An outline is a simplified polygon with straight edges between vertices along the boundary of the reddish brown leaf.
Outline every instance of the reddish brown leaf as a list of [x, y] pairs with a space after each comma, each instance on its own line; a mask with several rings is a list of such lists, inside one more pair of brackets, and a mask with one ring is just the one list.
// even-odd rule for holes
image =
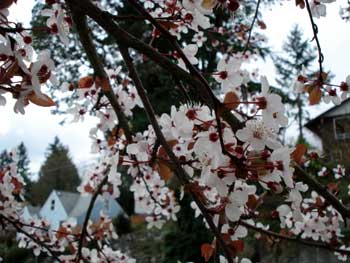
[[295, 0], [296, 6], [298, 6], [302, 9], [306, 8], [305, 7], [305, 3], [304, 0]]
[[253, 210], [256, 208], [257, 202], [258, 201], [256, 197], [254, 196], [256, 195], [249, 195], [248, 198], [248, 202], [246, 204], [248, 207], [249, 208]]
[[111, 86], [108, 78], [103, 78], [101, 81], [101, 88], [103, 91], [107, 91], [111, 90]]
[[237, 254], [237, 252], [242, 252], [244, 249], [244, 242], [241, 240], [236, 240], [231, 242], [231, 246], [234, 252], [236, 252], [233, 254]]
[[173, 172], [172, 171], [166, 162], [162, 161], [158, 161], [158, 171], [163, 180], [166, 182], [173, 176]]
[[214, 8], [217, 3], [217, 0], [203, 0], [201, 4], [201, 6], [205, 9], [210, 10]]
[[318, 87], [314, 86], [313, 88], [312, 86], [310, 91], [309, 89], [309, 104], [312, 105], [318, 104], [321, 100], [322, 96], [322, 92], [320, 87]]
[[[168, 157], [165, 150], [163, 146], [161, 146], [160, 148], [159, 146], [158, 154], [157, 154], [159, 158], [163, 159], [167, 159]], [[179, 142], [176, 140], [170, 140], [172, 141], [168, 141], [167, 143], [171, 148]]]
[[94, 78], [91, 76], [87, 76], [82, 78], [78, 81], [78, 87], [82, 89], [89, 88], [94, 84]]
[[265, 30], [267, 28], [265, 23], [263, 21], [259, 20], [258, 22], [257, 20], [257, 23], [260, 28], [260, 29]]
[[298, 163], [301, 163], [302, 158], [305, 154], [307, 151], [307, 146], [304, 144], [297, 144], [294, 151], [291, 154], [291, 159]]
[[324, 203], [320, 197], [316, 197], [316, 201], [315, 204], [317, 208], [323, 208], [324, 207]]
[[0, 3], [0, 10], [3, 9], [10, 7], [14, 2], [17, 2], [17, 0], [1, 0]]
[[204, 258], [206, 263], [207, 262], [208, 262], [211, 257], [212, 257], [214, 250], [215, 250], [213, 246], [207, 243], [201, 245], [201, 254]]
[[60, 226], [56, 233], [57, 240], [58, 239], [59, 239], [67, 237], [69, 233], [67, 230], [68, 229], [62, 226]]
[[84, 192], [89, 193], [95, 192], [94, 191], [94, 189], [90, 186], [92, 185], [88, 184], [84, 186]]
[[95, 83], [97, 87], [102, 87], [100, 88], [104, 91], [109, 91], [111, 88], [111, 86], [108, 78], [102, 78], [98, 77], [95, 79]]
[[35, 104], [42, 107], [49, 107], [54, 106], [56, 105], [54, 101], [48, 96], [46, 94], [42, 94], [39, 98], [34, 92], [27, 96], [28, 100], [34, 104]]
[[239, 98], [235, 92], [229, 92], [225, 94], [224, 103], [225, 107], [231, 110], [232, 110], [238, 107], [240, 103], [240, 102]]
[[162, 25], [162, 26], [168, 30], [171, 29], [175, 29], [179, 26], [178, 25], [172, 22], [163, 20], [158, 22], [158, 23]]

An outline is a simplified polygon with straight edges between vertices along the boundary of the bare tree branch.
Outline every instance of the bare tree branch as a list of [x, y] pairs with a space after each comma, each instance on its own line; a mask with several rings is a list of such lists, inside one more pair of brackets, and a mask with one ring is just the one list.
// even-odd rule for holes
[[305, 0], [307, 10], [312, 27], [313, 34], [313, 38], [316, 42], [318, 53], [319, 72], [319, 80], [322, 84], [324, 81], [324, 80], [322, 76], [323, 71], [323, 67], [322, 64], [324, 60], [324, 56], [322, 52], [321, 46], [318, 37], [318, 29], [317, 25], [314, 21], [309, 2], [309, 0]]
[[[134, 83], [140, 97], [143, 103], [149, 120], [155, 132], [158, 139], [165, 150], [170, 159], [173, 161], [175, 173], [180, 182], [185, 186], [189, 185], [188, 175], [184, 170], [167, 142], [159, 126], [152, 106], [146, 94], [141, 81], [138, 76], [133, 64], [132, 60], [129, 54], [128, 49], [123, 46], [120, 46], [120, 51], [129, 70], [129, 74]], [[229, 250], [221, 236], [220, 232], [213, 222], [212, 217], [208, 214], [206, 209], [202, 203], [195, 194], [191, 190], [191, 194], [193, 199], [201, 211], [209, 226], [212, 231], [220, 244], [225, 253], [227, 259], [229, 263], [233, 263], [233, 260]]]
[[297, 164], [295, 162], [294, 166], [296, 170], [295, 173], [301, 180], [313, 189], [320, 195], [339, 212], [342, 216], [344, 220], [346, 222], [346, 218], [350, 218], [350, 209], [341, 203], [338, 198], [328, 191], [327, 187], [321, 184], [310, 175], [301, 167]]
[[247, 51], [249, 47], [252, 33], [256, 19], [257, 19], [259, 12], [259, 8], [261, 1], [262, 0], [258, 0], [256, 7], [255, 13], [250, 27], [249, 29], [249, 33], [247, 41], [245, 47], [243, 51], [243, 53], [244, 55]]
[[40, 240], [36, 239], [35, 237], [24, 230], [20, 227], [19, 227], [17, 222], [10, 219], [0, 214], [0, 217], [1, 219], [6, 221], [12, 225], [18, 232], [23, 234], [28, 238], [34, 242], [40, 247], [40, 246], [47, 250], [52, 257], [59, 262], [62, 262], [54, 251], [46, 244]]
[[312, 241], [303, 239], [293, 236], [289, 236], [281, 234], [268, 230], [263, 229], [250, 224], [240, 220], [239, 224], [255, 231], [266, 235], [280, 239], [286, 240], [292, 242], [302, 244], [313, 247], [316, 247], [328, 250], [335, 252], [338, 252], [343, 254], [350, 255], [350, 250], [341, 249], [333, 247], [330, 245], [326, 243]]
[[[102, 62], [101, 59], [97, 53], [91, 37], [90, 31], [89, 31], [85, 15], [83, 15], [77, 10], [76, 5], [72, 4], [70, 0], [68, 1], [72, 17], [78, 33], [81, 42], [89, 60], [94, 70], [96, 76], [97, 76], [102, 80], [107, 80], [109, 84], [109, 79]], [[118, 121], [120, 125], [124, 130], [125, 135], [128, 141], [132, 141], [131, 132], [126, 118], [119, 104], [116, 96], [111, 88], [107, 89], [102, 87], [103, 94], [107, 97], [111, 104], [118, 118]]]

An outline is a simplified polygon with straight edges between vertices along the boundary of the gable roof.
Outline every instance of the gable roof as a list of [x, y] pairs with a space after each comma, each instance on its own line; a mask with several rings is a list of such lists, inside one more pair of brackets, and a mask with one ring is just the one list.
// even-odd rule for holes
[[28, 210], [28, 211], [32, 216], [37, 215], [38, 215], [40, 210], [40, 206], [36, 206], [28, 205], [26, 206]]
[[[89, 205], [92, 198], [92, 196], [90, 195], [80, 195], [80, 196], [76, 203], [75, 204], [74, 208], [70, 211], [69, 216], [72, 217], [77, 217], [86, 211]], [[95, 206], [97, 201], [96, 199]]]
[[347, 115], [349, 114], [350, 116], [350, 98], [346, 98], [342, 103], [331, 108], [327, 110], [321, 114], [316, 117], [317, 118], [312, 119], [305, 124], [304, 126], [311, 130], [313, 130], [314, 126], [318, 124], [316, 123], [319, 123], [321, 119], [325, 118], [329, 118], [338, 116]]
[[[74, 217], [79, 219], [83, 216], [85, 217], [86, 212], [90, 204], [92, 198], [92, 194], [84, 195], [79, 194], [81, 193], [68, 192], [66, 191], [52, 190], [55, 191], [64, 208], [66, 212], [68, 217]], [[104, 207], [104, 200], [99, 195], [95, 202], [91, 215], [91, 219], [93, 220], [98, 218], [101, 210], [103, 210], [108, 216], [113, 217], [117, 216], [119, 214], [126, 214], [124, 210], [116, 200], [110, 197], [107, 201], [112, 205], [108, 206], [111, 208], [106, 210]]]
[[25, 206], [24, 209], [28, 209], [27, 210], [30, 216], [34, 217], [35, 216], [39, 217], [39, 213], [41, 208], [39, 207], [41, 206], [33, 206], [29, 204]]
[[78, 193], [63, 191], [57, 190], [53, 190], [55, 191], [63, 206], [68, 216], [70, 214], [72, 210], [75, 206], [80, 196], [80, 194]]

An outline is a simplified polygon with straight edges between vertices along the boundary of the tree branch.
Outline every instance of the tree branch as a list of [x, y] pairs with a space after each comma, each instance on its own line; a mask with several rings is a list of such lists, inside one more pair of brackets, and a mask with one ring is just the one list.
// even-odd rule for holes
[[249, 47], [250, 42], [252, 33], [256, 19], [257, 19], [259, 8], [261, 1], [262, 0], [258, 0], [256, 7], [255, 13], [250, 27], [249, 29], [249, 33], [247, 41], [245, 47], [243, 51], [243, 54], [245, 54]]
[[320, 195], [339, 212], [342, 216], [344, 220], [346, 222], [346, 218], [350, 218], [350, 209], [341, 203], [338, 198], [328, 191], [326, 187], [317, 181], [302, 168], [297, 164], [296, 163], [294, 164], [295, 170], [295, 174], [305, 183], [313, 189]]
[[109, 78], [105, 70], [102, 62], [99, 56], [96, 51], [95, 45], [93, 43], [87, 23], [85, 15], [82, 15], [75, 5], [70, 2], [73, 0], [68, 0], [67, 3], [69, 3], [71, 13], [73, 21], [76, 27], [81, 42], [89, 60], [94, 70], [96, 76], [97, 76], [102, 80], [107, 80], [109, 85], [108, 89], [102, 87], [103, 94], [107, 97], [115, 112], [118, 118], [118, 121], [120, 125], [124, 130], [125, 135], [128, 141], [132, 141], [131, 131], [127, 121], [126, 117], [123, 113], [118, 101], [109, 83]]
[[[154, 49], [128, 33], [122, 29], [110, 18], [106, 14], [106, 12], [101, 10], [97, 7], [87, 0], [81, 0], [85, 2], [76, 7], [85, 13], [94, 20], [108, 33], [115, 38], [118, 43], [134, 49], [145, 55], [173, 75], [193, 86], [198, 92], [203, 102], [211, 108], [213, 109], [213, 102], [211, 97], [206, 92], [202, 92], [205, 88], [202, 82], [195, 78], [193, 76], [176, 65], [170, 60], [162, 55]], [[245, 123], [241, 123], [229, 110], [225, 110], [221, 116], [233, 129], [235, 131], [243, 127]], [[337, 198], [332, 198], [332, 205], [337, 209], [343, 206]], [[224, 110], [226, 108], [218, 101], [220, 107], [222, 106]], [[322, 190], [319, 194], [326, 198], [328, 198], [321, 194], [324, 192]], [[315, 187], [315, 185], [311, 185], [311, 187]], [[318, 187], [316, 191], [320, 190]]]
[[[187, 186], [189, 185], [188, 175], [181, 166], [171, 148], [167, 142], [159, 126], [152, 106], [146, 94], [143, 86], [134, 67], [131, 57], [130, 57], [128, 49], [123, 46], [120, 46], [120, 51], [128, 68], [130, 77], [134, 82], [135, 86], [142, 101], [148, 118], [151, 124], [160, 143], [164, 148], [169, 158], [173, 161], [175, 173], [182, 185]], [[201, 211], [209, 226], [212, 231], [216, 237], [224, 251], [227, 259], [229, 263], [234, 263], [232, 258], [229, 250], [221, 236], [220, 232], [215, 225], [211, 217], [207, 212], [204, 206], [195, 194], [191, 190], [191, 194], [193, 199]]]
[[332, 247], [332, 246], [326, 243], [312, 241], [303, 239], [296, 237], [289, 236], [281, 234], [268, 230], [263, 229], [250, 224], [240, 220], [239, 224], [260, 233], [270, 236], [285, 240], [296, 243], [302, 244], [313, 247], [316, 247], [329, 250], [334, 252], [338, 252], [343, 254], [350, 255], [350, 250], [346, 250]]
[[78, 244], [77, 258], [77, 262], [80, 262], [82, 255], [83, 242], [88, 233], [87, 232], [87, 228], [90, 217], [95, 203], [102, 188], [108, 181], [108, 174], [110, 167], [108, 167], [105, 172], [106, 172], [106, 174], [102, 181], [101, 181], [94, 194], [89, 204], [89, 206], [87, 210], [85, 218], [83, 223], [82, 230]]
[[186, 82], [196, 89], [203, 103], [212, 109], [216, 108], [212, 101], [215, 100], [218, 106], [223, 109], [221, 116], [235, 131], [245, 125], [231, 114], [230, 110], [226, 109], [216, 97], [214, 98], [207, 92], [208, 90], [205, 86], [199, 79], [194, 77], [186, 71], [179, 67], [170, 60], [158, 52], [152, 47], [146, 44], [119, 27], [109, 16], [109, 13], [100, 9], [87, 0], [82, 0], [83, 3], [76, 7], [78, 9], [82, 12], [85, 13], [96, 22], [119, 43], [132, 48], [143, 54], [174, 76]]
[[324, 60], [324, 56], [321, 49], [320, 43], [318, 37], [318, 29], [317, 25], [314, 21], [312, 14], [311, 9], [309, 2], [309, 0], [305, 0], [307, 10], [312, 27], [313, 33], [313, 38], [316, 42], [318, 53], [319, 72], [319, 80], [322, 84], [324, 81], [324, 80], [322, 76], [323, 71], [323, 67], [322, 64]]
[[[143, 6], [139, 4], [137, 0], [127, 0], [140, 14], [146, 17], [149, 22], [157, 28], [168, 41], [169, 43], [175, 50], [183, 61], [193, 77], [197, 78], [202, 84], [205, 89], [206, 95], [210, 104], [214, 110], [217, 124], [217, 128], [219, 136], [222, 153], [227, 156], [231, 159], [236, 162], [237, 165], [241, 164], [241, 160], [227, 151], [224, 144], [222, 130], [222, 125], [220, 117], [218, 112], [220, 108], [225, 108], [218, 100], [211, 89], [207, 81], [204, 77], [191, 62], [190, 62], [177, 41], [176, 37], [170, 34], [168, 30], [163, 27], [159, 22], [148, 13]], [[260, 0], [259, 0], [258, 4], [259, 6]], [[237, 128], [233, 127], [235, 129]]]
[[47, 245], [43, 242], [37, 239], [32, 235], [27, 232], [20, 227], [18, 226], [17, 222], [14, 221], [2, 215], [0, 215], [0, 218], [6, 221], [12, 225], [18, 232], [23, 234], [28, 238], [34, 242], [40, 247], [40, 246], [46, 249], [50, 254], [53, 258], [59, 262], [62, 262], [53, 250]]

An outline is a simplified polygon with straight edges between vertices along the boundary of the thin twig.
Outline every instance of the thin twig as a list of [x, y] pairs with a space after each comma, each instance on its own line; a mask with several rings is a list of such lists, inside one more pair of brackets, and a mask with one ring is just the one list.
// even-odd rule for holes
[[196, 67], [192, 65], [192, 64], [184, 53], [181, 47], [174, 36], [170, 34], [168, 30], [166, 29], [145, 10], [142, 5], [139, 4], [137, 0], [127, 0], [140, 14], [145, 16], [149, 22], [153, 24], [162, 34], [168, 41], [170, 45], [174, 48], [189, 70], [191, 74], [192, 74], [202, 83], [205, 88], [205, 91], [210, 99], [210, 103], [215, 112], [216, 119], [217, 123], [217, 128], [220, 140], [220, 144], [222, 149], [222, 153], [227, 156], [238, 164], [241, 163], [240, 159], [233, 155], [228, 152], [225, 148], [222, 132], [222, 127], [219, 112], [220, 105], [222, 109], [221, 103], [217, 99], [210, 87], [207, 81]]
[[[175, 173], [181, 184], [185, 186], [189, 185], [188, 175], [181, 166], [177, 158], [168, 144], [157, 122], [153, 108], [146, 94], [141, 81], [138, 76], [127, 48], [120, 46], [120, 51], [126, 64], [128, 68], [130, 77], [134, 82], [135, 86], [142, 101], [149, 120], [154, 130], [157, 137], [170, 159], [174, 163], [174, 167]], [[229, 250], [224, 240], [223, 240], [220, 232], [215, 225], [211, 216], [207, 212], [205, 207], [195, 194], [191, 190], [191, 194], [193, 199], [201, 211], [209, 226], [212, 231], [218, 240], [221, 246], [225, 253], [227, 259], [229, 263], [233, 263], [233, 260]]]
[[18, 232], [23, 234], [28, 238], [34, 242], [40, 247], [42, 247], [46, 249], [53, 258], [59, 262], [62, 262], [53, 250], [46, 244], [40, 240], [37, 239], [32, 235], [27, 232], [20, 227], [18, 226], [17, 222], [10, 219], [2, 215], [0, 215], [0, 217], [1, 219], [6, 221], [12, 225]]
[[295, 174], [305, 183], [313, 189], [320, 195], [340, 213], [346, 222], [346, 218], [350, 218], [350, 209], [341, 203], [338, 198], [328, 191], [326, 187], [318, 182], [301, 167], [297, 164], [294, 164], [295, 170]]
[[[113, 20], [118, 21], [145, 21], [147, 18], [145, 16], [127, 15], [114, 15], [108, 12], [106, 12], [106, 16], [107, 15], [113, 19]], [[168, 16], [170, 17], [164, 17], [154, 18], [157, 20], [172, 20], [175, 18], [172, 16]]]
[[245, 54], [249, 47], [252, 33], [256, 19], [257, 19], [259, 12], [259, 8], [261, 0], [258, 0], [257, 3], [255, 12], [251, 25], [249, 29], [249, 33], [247, 41], [245, 47], [243, 51], [243, 54]]
[[77, 262], [80, 262], [82, 255], [83, 242], [88, 233], [87, 230], [88, 223], [93, 209], [95, 203], [102, 188], [108, 181], [108, 174], [110, 167], [107, 167], [106, 171], [105, 172], [106, 174], [102, 181], [100, 183], [95, 191], [94, 195], [93, 195], [88, 207], [85, 218], [83, 223], [82, 230], [78, 244], [77, 258]]
[[281, 234], [268, 230], [263, 229], [250, 224], [240, 220], [239, 224], [248, 228], [256, 231], [266, 235], [281, 239], [309, 246], [321, 248], [336, 252], [343, 254], [350, 255], [350, 250], [346, 250], [338, 248], [335, 248], [330, 245], [326, 243], [312, 241], [303, 239], [293, 236], [289, 236]]
[[[108, 34], [114, 38], [117, 42], [133, 48], [141, 53], [157, 64], [171, 74], [194, 87], [198, 94], [202, 102], [206, 104], [209, 108], [213, 109], [213, 97], [206, 92], [207, 88], [200, 80], [181, 68], [166, 57], [165, 57], [152, 47], [143, 42], [118, 26], [111, 18], [106, 15], [106, 11], [103, 11], [91, 3], [90, 1], [82, 0], [82, 4], [76, 7], [83, 13], [85, 13], [104, 29]], [[230, 111], [222, 107], [223, 111], [221, 116], [230, 126], [235, 131], [238, 129], [243, 128], [244, 124], [235, 117], [234, 117]], [[216, 98], [214, 98], [219, 105], [222, 103]]]
[[[102, 80], [107, 80], [109, 85], [109, 79], [102, 62], [101, 59], [97, 53], [95, 46], [92, 41], [90, 32], [87, 25], [86, 16], [80, 13], [79, 11], [72, 2], [75, 2], [71, 0], [66, 2], [69, 2], [71, 14], [82, 44], [88, 58], [94, 70], [96, 76], [97, 76]], [[126, 118], [122, 111], [121, 107], [111, 87], [107, 89], [102, 87], [103, 94], [107, 97], [117, 116], [119, 124], [124, 130], [125, 135], [128, 141], [132, 141], [131, 131]]]
[[309, 16], [312, 27], [313, 33], [313, 38], [316, 42], [318, 53], [319, 72], [319, 79], [320, 83], [323, 83], [324, 81], [322, 76], [323, 70], [323, 68], [322, 64], [324, 60], [324, 56], [322, 52], [321, 46], [318, 37], [318, 29], [317, 25], [314, 21], [312, 14], [310, 5], [308, 0], [305, 0], [308, 14]]

